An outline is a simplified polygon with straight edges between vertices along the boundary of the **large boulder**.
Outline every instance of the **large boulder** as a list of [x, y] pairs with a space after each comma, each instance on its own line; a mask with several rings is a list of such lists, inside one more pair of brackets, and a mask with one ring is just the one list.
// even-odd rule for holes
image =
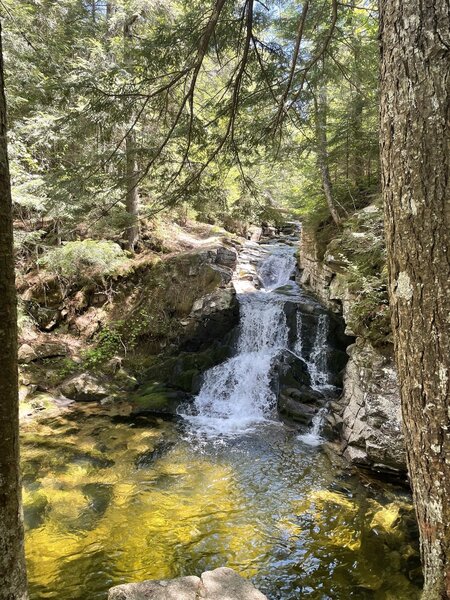
[[101, 381], [94, 376], [88, 373], [83, 373], [74, 376], [65, 381], [59, 388], [62, 394], [66, 397], [73, 400], [82, 402], [99, 401], [109, 396], [111, 392], [108, 388], [106, 384]]
[[211, 345], [216, 339], [224, 339], [227, 335], [239, 322], [239, 307], [234, 288], [230, 287], [219, 288], [210, 294], [203, 296], [194, 302], [191, 312], [186, 319], [182, 321], [184, 328], [180, 349], [190, 351], [197, 351]]
[[68, 355], [68, 349], [64, 343], [55, 341], [49, 342], [38, 342], [30, 344], [25, 343], [19, 347], [18, 356], [19, 363], [25, 364], [50, 358], [62, 357]]
[[205, 572], [199, 577], [194, 576], [182, 577], [171, 580], [150, 580], [139, 583], [119, 585], [110, 589], [108, 595], [108, 600], [221, 600], [267, 600], [266, 596], [260, 592], [248, 581], [231, 569], [224, 567]]
[[176, 390], [192, 394], [198, 393], [201, 383], [203, 373], [212, 367], [223, 362], [229, 357], [232, 350], [231, 345], [221, 344], [217, 343], [200, 352], [182, 352], [176, 355], [160, 359], [156, 359], [153, 365], [147, 369], [137, 393], [141, 395], [147, 390], [156, 386], [162, 386], [163, 388]]
[[145, 385], [132, 395], [130, 399], [133, 415], [142, 415], [151, 414], [163, 417], [175, 417], [178, 413], [179, 408], [186, 403], [189, 396], [182, 391], [168, 388], [163, 385], [156, 383]]

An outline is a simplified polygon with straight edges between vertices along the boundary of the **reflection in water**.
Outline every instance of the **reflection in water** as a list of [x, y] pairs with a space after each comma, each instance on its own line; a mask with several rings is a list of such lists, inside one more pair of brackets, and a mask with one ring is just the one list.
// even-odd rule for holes
[[191, 440], [187, 434], [176, 430], [176, 425], [158, 420], [142, 420], [132, 423], [96, 414], [87, 407], [29, 428], [23, 435], [24, 500], [27, 532], [26, 543], [32, 600], [51, 598], [62, 600], [104, 600], [110, 585], [147, 578], [160, 578], [197, 573], [226, 564], [253, 579], [271, 600], [332, 599], [412, 600], [418, 597], [418, 588], [412, 582], [418, 575], [418, 562], [411, 508], [407, 494], [365, 486], [332, 463], [321, 448], [308, 447], [296, 438], [296, 433], [278, 425], [263, 425], [253, 433], [227, 440]]

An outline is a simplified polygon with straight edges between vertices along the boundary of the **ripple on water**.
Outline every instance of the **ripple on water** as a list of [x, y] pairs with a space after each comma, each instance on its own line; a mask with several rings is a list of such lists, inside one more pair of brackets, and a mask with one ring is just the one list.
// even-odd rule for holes
[[28, 427], [23, 436], [24, 498], [27, 533], [26, 542], [32, 600], [50, 599], [67, 600], [105, 600], [109, 586], [138, 579], [172, 577], [228, 565], [253, 578], [272, 600], [341, 598], [410, 600], [418, 597], [417, 578], [418, 561], [413, 519], [407, 494], [398, 490], [362, 484], [332, 463], [320, 447], [308, 447], [295, 438], [297, 433], [277, 424], [264, 423], [245, 435], [197, 439], [173, 423], [116, 421], [87, 409]]

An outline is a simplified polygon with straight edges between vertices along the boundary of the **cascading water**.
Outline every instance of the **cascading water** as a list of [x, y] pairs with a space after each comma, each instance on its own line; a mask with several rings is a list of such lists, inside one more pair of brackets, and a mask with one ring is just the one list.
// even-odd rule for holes
[[[311, 387], [317, 391], [324, 392], [335, 389], [328, 382], [328, 357], [327, 342], [329, 331], [329, 320], [327, 314], [321, 314], [318, 319], [313, 348], [308, 360], [305, 360], [311, 379]], [[325, 407], [317, 412], [312, 421], [310, 429], [307, 433], [299, 436], [298, 439], [309, 445], [314, 446], [320, 445], [323, 441], [321, 435], [327, 411]], [[300, 312], [297, 313], [297, 339], [294, 348], [294, 353], [301, 358], [303, 358], [302, 321], [302, 316]]]
[[[240, 306], [240, 329], [236, 355], [225, 362], [207, 371], [202, 387], [194, 403], [194, 416], [185, 416], [201, 432], [214, 435], [240, 433], [247, 431], [254, 425], [268, 419], [273, 413], [275, 406], [275, 397], [271, 387], [270, 374], [272, 363], [278, 352], [288, 346], [288, 330], [284, 309], [285, 298], [276, 294], [276, 289], [289, 283], [295, 264], [293, 249], [287, 246], [274, 246], [271, 253], [261, 263], [255, 274], [264, 287], [259, 291], [247, 279], [243, 282], [235, 282]], [[252, 260], [256, 249], [252, 247]], [[245, 251], [241, 260], [246, 261]]]
[[309, 371], [312, 382], [312, 388], [320, 390], [328, 387], [328, 360], [327, 341], [329, 329], [329, 320], [326, 314], [319, 315], [313, 349], [308, 364]]
[[312, 446], [317, 446], [323, 443], [324, 440], [321, 436], [322, 431], [326, 414], [327, 414], [327, 409], [323, 406], [316, 414], [313, 418], [310, 429], [307, 433], [299, 435], [298, 439], [302, 441], [306, 444]]
[[316, 331], [312, 350], [308, 360], [303, 355], [302, 324], [302, 316], [300, 312], [297, 313], [297, 339], [294, 348], [294, 353], [306, 362], [311, 379], [312, 388], [318, 391], [325, 391], [334, 387], [328, 384], [329, 377], [328, 370], [328, 353], [327, 342], [329, 331], [329, 317], [325, 314], [321, 314], [318, 319]]
[[275, 252], [268, 257], [262, 264], [259, 270], [259, 277], [263, 286], [266, 291], [271, 291], [288, 283], [295, 266], [295, 259], [292, 252], [288, 252], [284, 249], [281, 249], [281, 251]]

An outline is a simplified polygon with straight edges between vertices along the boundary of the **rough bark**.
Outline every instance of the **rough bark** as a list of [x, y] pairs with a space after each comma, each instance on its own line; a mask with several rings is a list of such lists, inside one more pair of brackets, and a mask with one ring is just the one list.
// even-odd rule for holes
[[341, 222], [334, 200], [333, 188], [329, 168], [327, 132], [327, 105], [326, 90], [322, 89], [314, 99], [316, 140], [317, 150], [317, 162], [321, 173], [322, 185], [329, 210], [334, 222], [339, 226]]
[[381, 161], [390, 283], [390, 296], [397, 365], [401, 388], [402, 408], [409, 469], [421, 539], [421, 548], [425, 581], [423, 600], [450, 599], [450, 521], [449, 366], [450, 344], [449, 318], [450, 310], [449, 222], [450, 196], [450, 137], [448, 121], [450, 104], [450, 6], [448, 0], [426, 0], [422, 2], [403, 2], [399, 0], [381, 0], [381, 37], [382, 49], [381, 86]]
[[0, 600], [24, 600], [28, 597], [23, 542], [23, 533], [19, 463], [18, 392], [17, 351], [17, 321], [13, 250], [12, 207], [6, 133], [6, 104], [4, 91], [3, 64], [0, 28]]

